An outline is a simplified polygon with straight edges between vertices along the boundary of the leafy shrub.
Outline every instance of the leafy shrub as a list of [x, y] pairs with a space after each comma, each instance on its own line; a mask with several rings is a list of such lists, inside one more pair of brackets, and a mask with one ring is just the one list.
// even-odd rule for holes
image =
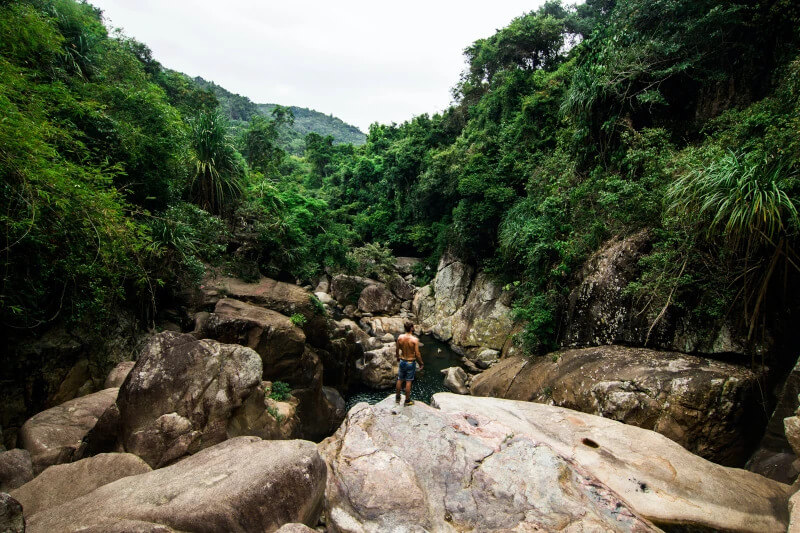
[[302, 328], [307, 322], [307, 320], [305, 316], [299, 313], [295, 313], [290, 316], [290, 320], [292, 323], [294, 325]]
[[291, 392], [291, 387], [287, 383], [280, 381], [276, 381], [272, 383], [271, 387], [268, 391], [268, 397], [276, 401], [281, 402], [285, 401], [290, 396]]

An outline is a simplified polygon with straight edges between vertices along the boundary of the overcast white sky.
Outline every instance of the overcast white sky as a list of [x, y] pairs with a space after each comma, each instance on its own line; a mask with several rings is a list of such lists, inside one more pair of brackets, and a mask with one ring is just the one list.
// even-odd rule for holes
[[213, 81], [231, 91], [247, 96], [256, 103], [274, 103], [311, 108], [340, 118], [366, 131], [371, 123], [403, 122], [417, 115], [442, 111], [451, 102], [451, 91], [464, 67], [463, 49], [479, 38], [489, 36], [516, 17], [537, 8], [544, 0], [440, 0], [393, 2], [377, 0], [301, 1], [281, 0], [88, 0], [104, 11], [108, 24], [147, 44], [163, 66]]

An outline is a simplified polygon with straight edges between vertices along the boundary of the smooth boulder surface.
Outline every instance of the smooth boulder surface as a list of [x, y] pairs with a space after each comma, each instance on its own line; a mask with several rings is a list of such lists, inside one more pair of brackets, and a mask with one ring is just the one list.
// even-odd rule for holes
[[390, 315], [397, 313], [400, 309], [401, 301], [383, 284], [375, 284], [365, 287], [362, 291], [358, 299], [358, 307], [362, 312], [375, 314]]
[[24, 423], [19, 433], [19, 444], [30, 453], [34, 474], [38, 474], [49, 466], [73, 461], [85, 437], [108, 408], [116, 401], [119, 389], [112, 388], [78, 398], [38, 413]]
[[548, 405], [491, 398], [479, 398], [441, 393], [434, 395], [433, 401], [443, 412], [467, 422], [475, 433], [501, 434], [527, 438], [550, 447], [567, 460], [584, 468], [591, 476], [607, 486], [626, 501], [634, 511], [662, 527], [684, 528], [689, 531], [711, 529], [759, 533], [785, 531], [788, 519], [787, 499], [792, 492], [791, 487], [744, 470], [721, 466], [690, 453], [671, 440], [657, 433], [604, 418]]
[[704, 458], [723, 464], [742, 466], [759, 435], [753, 429], [754, 420], [758, 420], [759, 402], [757, 376], [747, 368], [679, 353], [617, 346], [601, 346], [592, 348], [567, 350], [532, 359], [513, 357], [502, 360], [475, 378], [470, 386], [473, 395], [547, 403], [605, 417], [659, 432]]
[[0, 452], [0, 492], [8, 492], [21, 486], [33, 479], [33, 467], [30, 453], [26, 450], [22, 449], [14, 449]]
[[154, 468], [158, 468], [187, 455], [216, 444], [228, 438], [227, 427], [234, 411], [252, 394], [264, 396], [260, 388], [262, 371], [261, 357], [252, 349], [237, 345], [222, 344], [213, 340], [197, 340], [193, 335], [164, 332], [152, 337], [142, 351], [118, 398], [121, 430], [120, 441], [125, 451], [136, 454]]
[[0, 532], [5, 533], [24, 533], [26, 530], [26, 522], [23, 513], [22, 505], [7, 493], [0, 492]]
[[124, 453], [108, 453], [80, 460], [73, 463], [51, 466], [33, 480], [10, 493], [23, 507], [25, 516], [30, 517], [39, 512], [59, 505], [89, 493], [102, 486], [122, 478], [148, 472], [152, 469], [142, 460], [135, 455]]
[[405, 408], [397, 415], [392, 414], [393, 401], [391, 397], [373, 406], [362, 403], [352, 408], [345, 423], [336, 434], [318, 446], [328, 465], [328, 477], [325, 506], [328, 526], [334, 531], [361, 532], [405, 531], [624, 531], [643, 532], [656, 530], [638, 516], [615, 494], [583, 468], [560, 455], [551, 447], [498, 427], [481, 427], [458, 415], [449, 414], [420, 403]]
[[305, 349], [306, 337], [302, 330], [294, 325], [288, 317], [275, 311], [228, 298], [218, 301], [206, 324], [207, 337], [229, 344], [239, 344], [253, 349], [262, 357], [263, 380], [282, 380], [292, 382], [301, 382], [300, 360]]
[[108, 375], [103, 388], [119, 388], [124, 382], [131, 370], [135, 366], [135, 361], [124, 361], [115, 366]]
[[28, 522], [28, 533], [64, 533], [78, 530], [105, 531], [121, 530], [125, 524], [134, 524], [146, 531], [154, 531], [156, 526], [189, 532], [246, 532], [275, 530], [285, 523], [316, 524], [320, 513], [325, 484], [326, 468], [313, 443], [302, 441], [265, 441], [255, 437], [238, 437], [206, 449], [174, 465], [147, 473], [118, 480], [81, 497], [34, 515]]

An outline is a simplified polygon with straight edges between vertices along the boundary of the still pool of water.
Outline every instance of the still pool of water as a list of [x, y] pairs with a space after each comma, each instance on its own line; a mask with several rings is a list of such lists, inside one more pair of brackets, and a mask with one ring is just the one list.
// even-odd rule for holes
[[[422, 345], [420, 351], [425, 365], [423, 373], [417, 372], [412, 390], [412, 400], [421, 401], [429, 404], [433, 394], [446, 391], [443, 382], [444, 377], [440, 371], [453, 366], [461, 366], [461, 357], [450, 349], [447, 344], [437, 340], [431, 336], [421, 334], [419, 338]], [[362, 386], [352, 388], [347, 398], [347, 406], [348, 410], [357, 403], [362, 402], [374, 404], [394, 393], [394, 389], [377, 390]]]

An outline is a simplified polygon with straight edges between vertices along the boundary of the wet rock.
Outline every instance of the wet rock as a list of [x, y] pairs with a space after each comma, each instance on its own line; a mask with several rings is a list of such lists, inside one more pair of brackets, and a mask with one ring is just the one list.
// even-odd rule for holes
[[444, 386], [452, 392], [459, 394], [469, 394], [469, 390], [467, 386], [468, 377], [465, 371], [460, 367], [451, 367], [441, 371], [445, 375], [444, 380]]
[[118, 388], [122, 385], [135, 364], [135, 361], [124, 361], [115, 366], [106, 378], [104, 388]]
[[255, 437], [238, 437], [206, 449], [174, 465], [136, 476], [123, 478], [55, 508], [38, 513], [29, 519], [28, 533], [57, 533], [88, 529], [92, 531], [119, 531], [128, 524], [136, 524], [134, 531], [155, 531], [154, 525], [181, 531], [272, 531], [286, 523], [316, 524], [319, 517], [325, 483], [326, 468], [312, 443], [301, 441], [265, 441]]
[[47, 469], [33, 480], [12, 492], [12, 496], [23, 505], [25, 517], [30, 517], [41, 511], [52, 508], [89, 493], [102, 486], [122, 478], [148, 472], [152, 469], [137, 456], [125, 453], [110, 453], [99, 455], [67, 464], [55, 465]]
[[19, 439], [21, 446], [30, 452], [34, 474], [38, 474], [49, 466], [72, 461], [84, 438], [95, 425], [100, 417], [116, 400], [119, 389], [112, 388], [78, 398], [41, 412], [26, 421], [19, 432]]
[[387, 315], [391, 315], [397, 313], [400, 309], [400, 302], [384, 284], [374, 284], [363, 289], [358, 299], [358, 307], [362, 312]]
[[262, 372], [261, 357], [252, 349], [237, 345], [222, 344], [213, 340], [198, 340], [191, 335], [165, 332], [152, 337], [139, 356], [135, 366], [120, 392], [117, 403], [121, 419], [120, 441], [125, 451], [136, 454], [155, 469], [228, 439], [227, 426], [233, 412], [252, 394], [264, 395], [260, 388]]
[[393, 401], [391, 397], [373, 406], [359, 404], [351, 410], [345, 423], [336, 434], [319, 445], [320, 452], [329, 465], [325, 505], [328, 526], [335, 531], [573, 531], [657, 531], [638, 515], [621, 498], [583, 467], [555, 449], [505, 427], [492, 426], [481, 409], [481, 417], [447, 413], [419, 403], [402, 411], [399, 415], [392, 415]]
[[19, 449], [14, 449], [0, 453], [0, 492], [9, 492], [23, 485], [33, 479], [33, 468], [30, 454], [27, 450]]
[[475, 378], [471, 385], [472, 395], [490, 396], [552, 404], [602, 416], [659, 432], [703, 457], [723, 464], [741, 466], [755, 443], [751, 440], [757, 434], [752, 425], [759, 409], [757, 376], [746, 368], [683, 354], [617, 346], [603, 346], [592, 348], [566, 350], [531, 360], [519, 357], [504, 359]]
[[282, 380], [295, 383], [303, 382], [304, 378], [300, 369], [301, 359], [305, 349], [306, 336], [300, 328], [294, 325], [288, 317], [277, 312], [232, 299], [222, 299], [216, 304], [215, 311], [211, 314], [206, 327], [208, 337], [227, 344], [237, 344], [251, 348], [261, 356], [264, 380]]
[[24, 533], [26, 530], [26, 522], [24, 518], [22, 506], [16, 500], [6, 493], [0, 491], [0, 532], [5, 533]]

